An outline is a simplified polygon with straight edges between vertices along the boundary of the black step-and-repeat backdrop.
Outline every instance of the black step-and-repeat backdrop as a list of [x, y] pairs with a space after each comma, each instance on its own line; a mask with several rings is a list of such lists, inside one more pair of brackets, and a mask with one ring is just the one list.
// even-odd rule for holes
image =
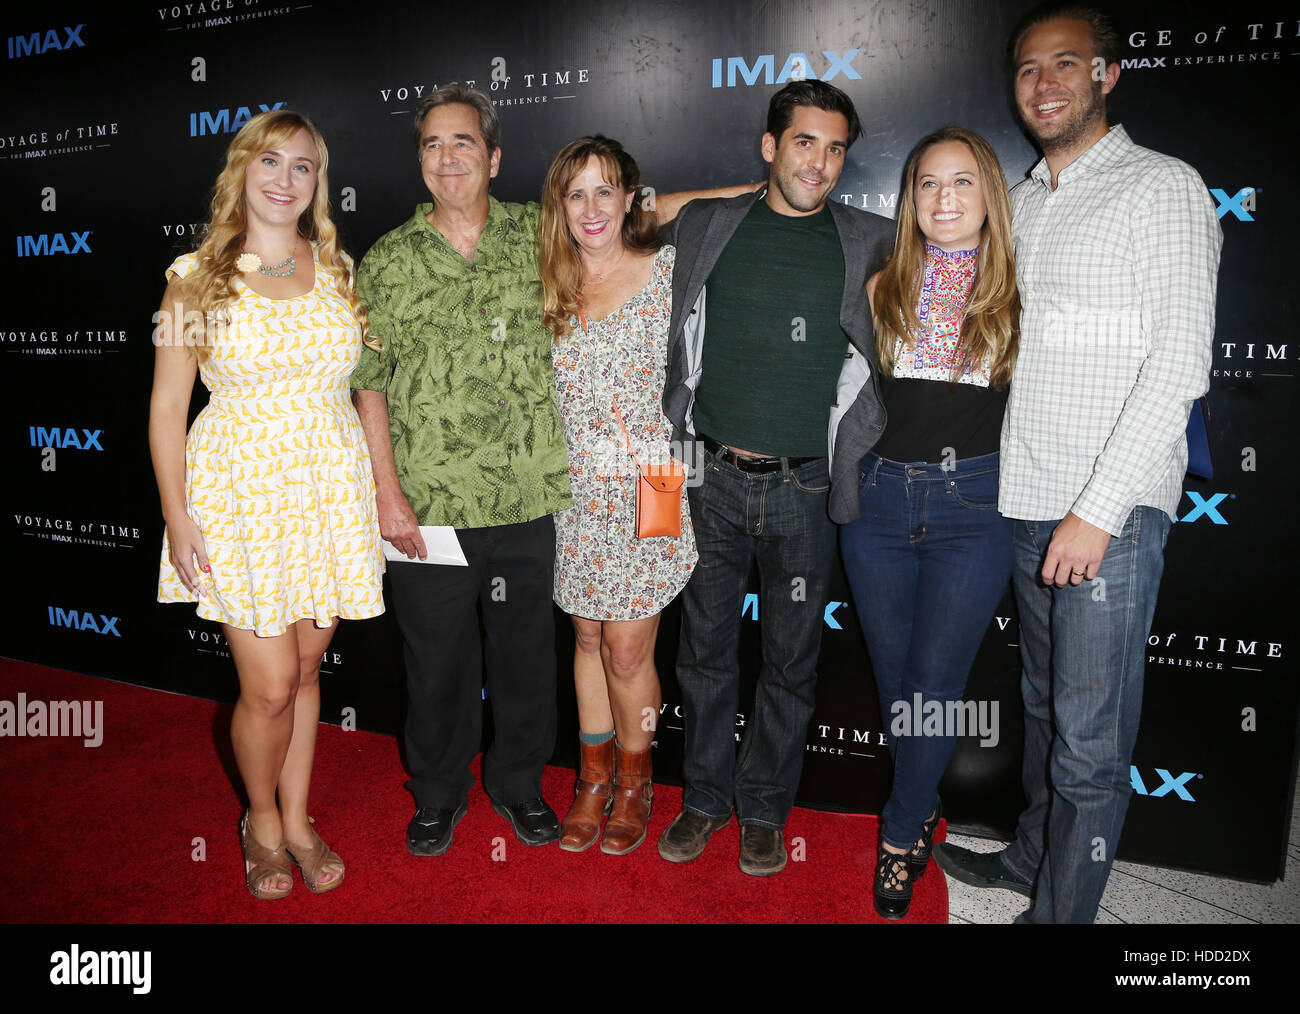
[[[496, 98], [503, 125], [502, 169], [493, 191], [504, 200], [536, 200], [548, 161], [568, 139], [597, 130], [622, 139], [660, 192], [763, 178], [759, 146], [768, 96], [800, 72], [834, 82], [854, 98], [867, 132], [851, 151], [834, 199], [892, 217], [904, 155], [923, 133], [952, 122], [988, 136], [1013, 183], [1036, 161], [1016, 121], [1003, 51], [1024, 2], [804, 0], [626, 3], [590, 0], [452, 5], [398, 0], [283, 5], [275, 0], [156, 2], [21, 5], [4, 14], [5, 58], [0, 137], [5, 295], [0, 323], [5, 385], [0, 421], [6, 607], [0, 654], [212, 699], [233, 701], [237, 683], [219, 627], [196, 619], [192, 608], [154, 602], [162, 526], [145, 437], [152, 366], [151, 321], [171, 258], [196, 246], [229, 136], [258, 110], [290, 106], [311, 115], [331, 145], [331, 195], [346, 248], [358, 256], [425, 198], [410, 135], [410, 112], [439, 83], [471, 80]], [[1122, 857], [1269, 881], [1282, 874], [1298, 722], [1291, 564], [1297, 554], [1294, 521], [1295, 300], [1288, 122], [1277, 113], [1300, 68], [1300, 22], [1291, 3], [1250, 0], [1242, 5], [1141, 4], [1141, 14], [1119, 12], [1124, 68], [1108, 108], [1138, 142], [1185, 159], [1204, 176], [1225, 233], [1209, 403], [1216, 478], [1187, 481], [1148, 652], [1146, 695]], [[888, 737], [843, 575], [826, 604], [822, 674], [799, 800], [806, 805], [877, 813], [889, 788]], [[1018, 814], [1021, 734], [1016, 617], [1008, 596], [990, 627], [967, 691], [983, 718], [962, 741], [941, 791], [953, 822], [1005, 834]], [[344, 625], [324, 659], [324, 720], [391, 733], [400, 729], [404, 678], [397, 629], [387, 617]], [[683, 727], [673, 670], [678, 612], [668, 609], [657, 655], [665, 692], [656, 759], [659, 778], [678, 777]], [[558, 614], [562, 764], [577, 755], [568, 622]], [[757, 662], [757, 598], [745, 603], [743, 661], [750, 695]]]

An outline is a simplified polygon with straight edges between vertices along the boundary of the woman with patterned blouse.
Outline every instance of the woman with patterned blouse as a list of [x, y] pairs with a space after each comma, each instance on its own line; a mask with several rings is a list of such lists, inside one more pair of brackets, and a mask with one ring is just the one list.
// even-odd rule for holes
[[842, 551], [876, 678], [883, 720], [888, 723], [895, 781], [882, 814], [873, 896], [878, 914], [899, 919], [908, 911], [915, 880], [925, 872], [941, 811], [937, 788], [955, 746], [955, 717], [976, 652], [1011, 575], [1011, 529], [998, 511], [998, 450], [1008, 385], [1016, 354], [1019, 313], [1006, 183], [993, 150], [981, 136], [950, 126], [923, 138], [907, 159], [898, 208], [895, 251], [883, 269], [868, 281], [888, 421], [879, 441], [860, 463], [860, 518], [842, 529]]
[[662, 410], [675, 248], [658, 244], [654, 214], [639, 198], [640, 170], [618, 142], [597, 135], [572, 141], [556, 157], [546, 179], [539, 231], [539, 270], [543, 284], [544, 320], [555, 335], [553, 359], [559, 405], [568, 448], [574, 507], [556, 514], [555, 602], [572, 616], [576, 637], [574, 667], [581, 739], [581, 767], [574, 802], [562, 825], [561, 849], [583, 852], [601, 836], [601, 817], [609, 812], [601, 848], [610, 855], [630, 852], [644, 841], [652, 803], [650, 751], [661, 700], [653, 656], [660, 612], [684, 587], [697, 559], [684, 484], [681, 490], [681, 535], [638, 539], [636, 521], [637, 466], [668, 461], [671, 427]]

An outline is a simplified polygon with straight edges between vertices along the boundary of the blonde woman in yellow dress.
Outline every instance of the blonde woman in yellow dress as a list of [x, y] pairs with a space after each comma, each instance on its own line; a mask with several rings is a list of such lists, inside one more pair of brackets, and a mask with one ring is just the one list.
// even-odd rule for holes
[[[306, 887], [318, 893], [340, 886], [345, 866], [314, 831], [307, 807], [320, 706], [319, 665], [340, 618], [367, 618], [382, 613], [382, 557], [368, 452], [347, 385], [365, 334], [365, 314], [354, 293], [351, 262], [341, 250], [329, 214], [326, 147], [317, 129], [299, 113], [281, 109], [256, 116], [235, 135], [215, 187], [209, 230], [199, 250], [172, 263], [155, 333], [156, 355], [149, 428], [150, 444], [166, 529], [160, 571], [159, 602], [198, 602], [198, 616], [223, 623], [241, 687], [231, 726], [234, 753], [250, 801], [240, 829], [248, 890], [260, 900], [286, 897], [292, 886], [290, 859], [299, 865]], [[185, 426], [197, 374], [211, 395], [187, 436]]]

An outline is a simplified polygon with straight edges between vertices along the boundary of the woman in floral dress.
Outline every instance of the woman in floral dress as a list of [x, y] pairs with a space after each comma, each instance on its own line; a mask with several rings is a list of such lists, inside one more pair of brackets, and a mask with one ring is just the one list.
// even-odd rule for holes
[[636, 524], [637, 466], [667, 462], [671, 430], [661, 408], [666, 369], [674, 248], [658, 244], [654, 215], [639, 198], [640, 174], [635, 162], [616, 141], [596, 135], [571, 142], [557, 155], [546, 180], [539, 237], [545, 320], [555, 333], [554, 370], [569, 454], [574, 506], [556, 516], [555, 602], [571, 615], [577, 640], [574, 663], [581, 742], [581, 766], [574, 803], [562, 825], [561, 849], [583, 852], [601, 836], [601, 818], [608, 813], [601, 851], [625, 855], [644, 841], [652, 803], [650, 752], [661, 699], [653, 657], [660, 612], [684, 587], [697, 559], [684, 483], [680, 491], [681, 535], [638, 538]]

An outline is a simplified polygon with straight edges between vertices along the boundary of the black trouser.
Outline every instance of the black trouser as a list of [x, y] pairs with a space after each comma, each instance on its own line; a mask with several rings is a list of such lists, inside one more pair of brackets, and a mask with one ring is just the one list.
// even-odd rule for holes
[[405, 728], [406, 758], [413, 777], [407, 784], [419, 807], [455, 808], [465, 801], [473, 780], [468, 766], [480, 748], [484, 672], [496, 733], [482, 763], [484, 788], [495, 801], [511, 804], [541, 796], [540, 777], [554, 747], [556, 723], [556, 675], [552, 597], [555, 539], [551, 515], [526, 523], [456, 531], [469, 566], [463, 567], [398, 562], [389, 564], [394, 612], [403, 637], [409, 708]]

